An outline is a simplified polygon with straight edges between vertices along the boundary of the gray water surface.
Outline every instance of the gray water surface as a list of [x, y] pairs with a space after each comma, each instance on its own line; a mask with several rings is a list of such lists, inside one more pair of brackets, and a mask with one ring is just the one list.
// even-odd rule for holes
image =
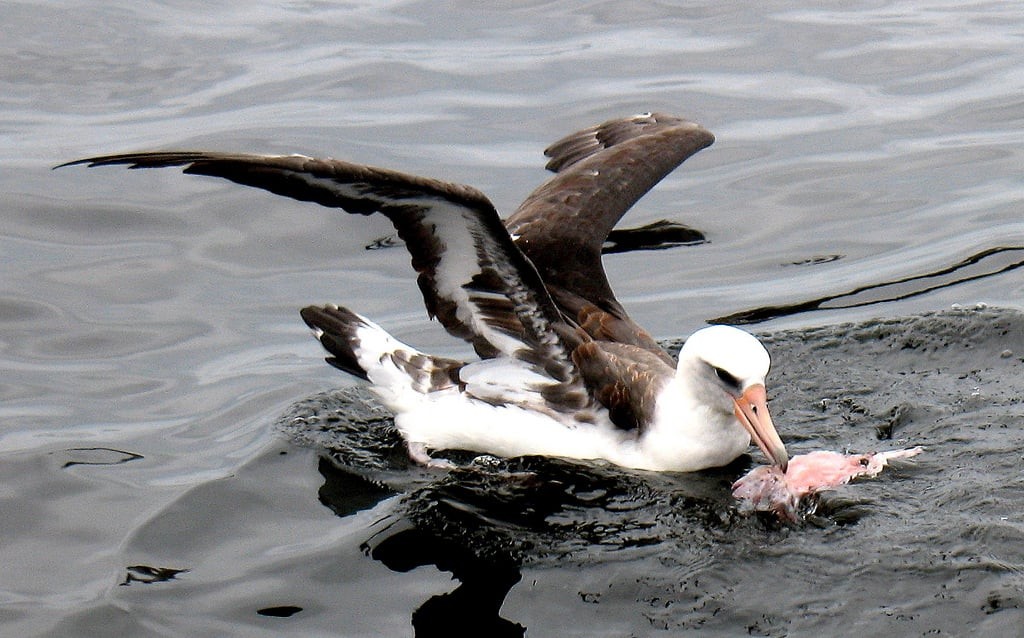
[[[460, 2], [242, 3], [0, 3], [0, 257], [0, 565], [0, 635], [411, 635], [444, 600], [466, 602], [511, 635], [654, 635], [691, 628], [717, 635], [1012, 635], [1022, 624], [1021, 346], [1019, 333], [1024, 253], [1024, 9], [1018, 3], [913, 1], [813, 6], [797, 3], [518, 2], [500, 8]], [[527, 460], [439, 477], [388, 460], [379, 468], [281, 425], [350, 380], [328, 368], [296, 311], [310, 303], [343, 302], [424, 350], [463, 357], [467, 349], [427, 322], [403, 249], [363, 250], [390, 230], [385, 220], [357, 218], [214, 180], [157, 171], [49, 167], [78, 157], [123, 151], [186, 148], [326, 155], [472, 184], [507, 214], [544, 178], [542, 148], [575, 129], [648, 109], [686, 115], [715, 132], [718, 141], [668, 178], [623, 220], [632, 227], [665, 218], [700, 228], [710, 241], [696, 246], [610, 255], [605, 262], [620, 300], [659, 338], [681, 338], [710, 319], [730, 317], [768, 338], [775, 362], [770, 391], [780, 431], [794, 451], [927, 446], [919, 460], [825, 498], [812, 519], [794, 529], [734, 514], [726, 488], [748, 465], [697, 476], [649, 476], [584, 464]], [[518, 518], [529, 476], [548, 477], [531, 517]]]

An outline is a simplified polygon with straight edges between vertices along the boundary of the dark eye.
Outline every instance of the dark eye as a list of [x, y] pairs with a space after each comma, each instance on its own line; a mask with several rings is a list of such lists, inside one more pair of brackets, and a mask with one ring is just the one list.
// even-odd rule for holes
[[739, 387], [739, 383], [738, 379], [724, 369], [717, 367], [712, 367], [717, 377], [726, 385], [734, 388]]

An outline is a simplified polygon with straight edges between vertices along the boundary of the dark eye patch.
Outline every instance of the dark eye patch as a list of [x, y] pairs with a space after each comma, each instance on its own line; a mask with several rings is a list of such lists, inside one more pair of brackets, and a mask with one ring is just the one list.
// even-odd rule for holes
[[734, 376], [722, 368], [712, 366], [716, 375], [724, 384], [733, 388], [739, 388], [739, 380]]

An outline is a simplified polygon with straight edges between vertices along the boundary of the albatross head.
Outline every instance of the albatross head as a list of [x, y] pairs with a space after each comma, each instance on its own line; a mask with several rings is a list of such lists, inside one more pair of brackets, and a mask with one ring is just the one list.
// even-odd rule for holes
[[678, 376], [682, 377], [706, 406], [720, 412], [731, 413], [769, 460], [784, 471], [788, 464], [788, 454], [777, 432], [767, 407], [765, 379], [770, 367], [770, 356], [762, 344], [751, 334], [732, 326], [716, 325], [699, 330], [687, 339], [679, 355]]

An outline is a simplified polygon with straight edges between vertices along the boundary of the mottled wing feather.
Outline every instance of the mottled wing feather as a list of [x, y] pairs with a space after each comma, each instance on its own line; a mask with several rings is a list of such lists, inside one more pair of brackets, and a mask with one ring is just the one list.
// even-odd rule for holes
[[[654, 113], [614, 120], [575, 133], [555, 143], [544, 152], [551, 158], [548, 166], [556, 175], [533, 192], [505, 223], [518, 246], [536, 266], [549, 289], [564, 312], [575, 318], [584, 303], [589, 303], [625, 323], [624, 330], [638, 329], [615, 298], [606, 277], [601, 260], [602, 247], [612, 229], [635, 202], [686, 159], [714, 142], [713, 135], [695, 123], [668, 115]], [[650, 346], [643, 338], [635, 345]], [[566, 292], [560, 297], [558, 288]]]
[[481, 356], [530, 357], [540, 362], [545, 372], [558, 381], [572, 381], [576, 375], [563, 337], [571, 332], [553, 328], [564, 320], [546, 290], [534, 266], [513, 243], [492, 204], [482, 193], [470, 187], [332, 159], [316, 159], [303, 156], [270, 156], [205, 152], [148, 152], [88, 158], [65, 164], [124, 165], [135, 168], [183, 166], [185, 173], [214, 176], [300, 200], [343, 209], [349, 213], [367, 215], [378, 212], [389, 218], [409, 250], [428, 311], [452, 334], [471, 342]]
[[618, 428], [642, 431], [645, 424], [653, 421], [657, 395], [674, 373], [673, 367], [655, 353], [639, 347], [627, 344], [592, 341], [581, 345], [573, 352], [573, 358], [587, 386], [598, 401], [607, 408], [612, 421]]

